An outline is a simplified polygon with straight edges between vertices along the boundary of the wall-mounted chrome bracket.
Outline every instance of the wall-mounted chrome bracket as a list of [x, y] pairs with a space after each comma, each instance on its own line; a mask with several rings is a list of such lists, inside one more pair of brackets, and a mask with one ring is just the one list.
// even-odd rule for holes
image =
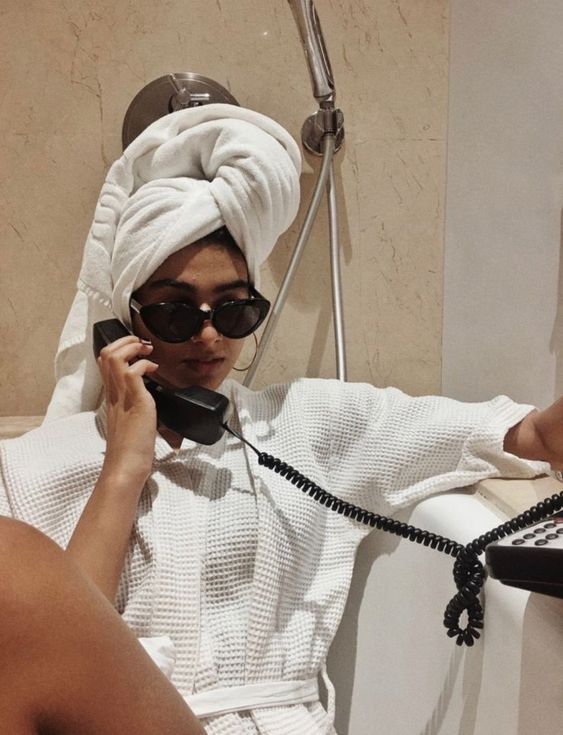
[[125, 116], [122, 132], [122, 144], [124, 149], [147, 127], [155, 121], [165, 115], [183, 108], [198, 106], [211, 103], [226, 103], [236, 105], [240, 104], [235, 98], [225, 87], [211, 79], [196, 73], [188, 72], [178, 72], [160, 77], [147, 84], [135, 97], [129, 106]]
[[334, 151], [337, 152], [342, 146], [344, 139], [343, 114], [341, 110], [337, 108], [328, 107], [328, 108], [321, 107], [317, 112], [306, 119], [302, 127], [301, 133], [303, 145], [309, 152], [319, 156], [323, 155], [322, 140], [327, 133], [335, 136], [335, 146]]

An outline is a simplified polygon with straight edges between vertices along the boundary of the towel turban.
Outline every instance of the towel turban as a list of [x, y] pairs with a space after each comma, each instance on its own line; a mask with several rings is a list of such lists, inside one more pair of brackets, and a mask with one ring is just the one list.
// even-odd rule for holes
[[87, 238], [75, 298], [63, 329], [55, 361], [56, 386], [47, 411], [47, 420], [95, 408], [98, 402], [102, 385], [92, 350], [92, 327], [94, 322], [114, 316], [130, 326], [129, 301], [132, 293], [173, 253], [225, 225], [246, 257], [251, 279], [258, 286], [260, 265], [265, 261], [279, 237], [293, 221], [299, 205], [299, 179], [301, 160], [298, 146], [284, 128], [264, 115], [231, 105], [213, 104], [179, 111], [159, 119], [136, 138], [109, 170], [96, 207], [94, 220]]

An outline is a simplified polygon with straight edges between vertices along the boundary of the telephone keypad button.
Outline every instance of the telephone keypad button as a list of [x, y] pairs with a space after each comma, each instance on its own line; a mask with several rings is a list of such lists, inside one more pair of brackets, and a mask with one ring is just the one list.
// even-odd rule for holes
[[512, 545], [520, 545], [525, 543], [525, 541], [523, 538], [519, 538], [512, 541]]
[[535, 534], [533, 533], [527, 533], [522, 537], [525, 539], [530, 539], [535, 538]]
[[545, 545], [548, 544], [548, 541], [544, 538], [540, 539], [539, 539], [534, 542], [534, 545], [539, 546]]
[[541, 527], [534, 529], [534, 533], [537, 534], [542, 534], [546, 532], [546, 529], [542, 527]]
[[544, 524], [544, 528], [548, 529], [557, 527], [556, 526], [556, 524], [552, 522], [551, 522]]
[[548, 533], [545, 538], [552, 540], [558, 538], [558, 534], [556, 533]]

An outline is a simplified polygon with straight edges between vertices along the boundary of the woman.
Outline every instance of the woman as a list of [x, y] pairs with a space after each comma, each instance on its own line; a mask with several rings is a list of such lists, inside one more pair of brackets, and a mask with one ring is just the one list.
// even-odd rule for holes
[[[235, 116], [255, 114], [221, 106], [219, 111], [185, 110], [153, 125], [132, 151], [137, 164], [127, 198], [115, 193], [115, 181], [101, 193], [100, 207], [110, 195], [119, 217], [97, 217], [107, 230], [93, 228], [81, 275], [81, 294], [67, 323], [59, 360], [63, 368], [50, 414], [71, 414], [2, 447], [5, 493], [0, 510], [39, 527], [68, 549], [66, 553], [109, 599], [202, 721], [207, 733], [251, 734], [333, 733], [330, 682], [328, 714], [318, 700], [317, 681], [346, 600], [356, 549], [369, 528], [329, 511], [256, 462], [253, 453], [228, 433], [212, 446], [200, 446], [159, 425], [154, 404], [141, 379], [147, 375], [168, 387], [199, 385], [223, 392], [233, 409], [228, 423], [261, 450], [283, 458], [331, 492], [357, 505], [383, 513], [436, 492], [467, 485], [492, 475], [530, 477], [563, 464], [562, 406], [537, 413], [502, 396], [484, 404], [464, 404], [437, 397], [411, 398], [398, 391], [322, 380], [301, 380], [255, 393], [226, 378], [243, 345], [217, 311], [225, 304], [255, 299], [260, 264], [296, 211], [298, 165], [294, 149], [283, 133], [253, 116], [254, 129], [228, 123]], [[107, 400], [98, 411], [84, 410], [98, 393], [83, 342], [91, 321], [114, 313], [135, 332], [105, 348], [98, 361]], [[187, 162], [177, 163], [178, 139]], [[186, 147], [186, 129], [193, 145]]]

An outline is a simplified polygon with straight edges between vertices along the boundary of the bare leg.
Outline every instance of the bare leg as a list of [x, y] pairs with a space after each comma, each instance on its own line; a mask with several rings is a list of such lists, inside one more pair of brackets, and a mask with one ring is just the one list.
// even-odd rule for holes
[[0, 735], [204, 735], [203, 728], [179, 694], [145, 652], [117, 613], [97, 589], [79, 570], [58, 546], [38, 531], [20, 522], [0, 517]]

